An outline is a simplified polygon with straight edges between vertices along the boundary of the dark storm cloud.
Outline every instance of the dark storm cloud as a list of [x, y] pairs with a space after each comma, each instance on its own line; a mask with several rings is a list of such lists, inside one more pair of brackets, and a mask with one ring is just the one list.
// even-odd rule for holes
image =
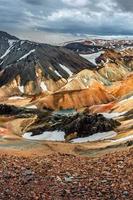
[[24, 0], [14, 0], [16, 1], [8, 0], [0, 0], [0, 25], [1, 29], [8, 30], [13, 30], [27, 31], [31, 31], [31, 34], [34, 30], [43, 31], [47, 31], [55, 33], [70, 33], [74, 35], [77, 34], [123, 34], [133, 34], [133, 4], [132, 0], [86, 0]]
[[42, 5], [43, 4], [43, 0], [22, 0], [25, 2], [32, 5]]
[[117, 3], [119, 8], [123, 10], [125, 12], [133, 12], [133, 1], [131, 0], [115, 0]]
[[59, 9], [63, 7], [64, 3], [63, 4], [62, 0], [22, 0], [23, 2], [30, 5], [31, 7], [31, 8], [35, 6], [40, 6], [40, 10], [41, 8], [45, 9], [43, 8], [51, 10], [51, 8], [54, 9], [52, 8], [57, 9], [55, 8]]

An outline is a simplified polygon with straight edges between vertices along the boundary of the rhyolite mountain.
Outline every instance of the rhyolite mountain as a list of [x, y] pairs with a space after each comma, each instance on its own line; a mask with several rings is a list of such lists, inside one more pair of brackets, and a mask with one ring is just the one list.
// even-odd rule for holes
[[[132, 48], [128, 48], [121, 50], [110, 49], [110, 46], [114, 44], [114, 41], [110, 41], [110, 45], [108, 49], [106, 49], [109, 44], [103, 40], [87, 42], [85, 44], [93, 45], [94, 48], [96, 45], [103, 46], [104, 50], [94, 53], [89, 54], [85, 54], [78, 52], [74, 52], [68, 49], [64, 46], [56, 46], [28, 41], [29, 40], [22, 40], [13, 37], [7, 34], [5, 38], [6, 49], [0, 59], [0, 98], [22, 95], [27, 95], [34, 96], [34, 105], [39, 108], [58, 109], [80, 108], [88, 106], [103, 104], [116, 100], [119, 95], [115, 95], [117, 89], [114, 84], [123, 80], [132, 73], [133, 59], [133, 53]], [[122, 41], [118, 42], [122, 45], [127, 44], [131, 46], [132, 42]], [[132, 87], [125, 88], [125, 91], [131, 92]], [[4, 33], [0, 38], [4, 38]], [[116, 90], [114, 92], [113, 90], [115, 86]]]
[[[1, 45], [0, 52], [0, 87], [4, 86], [7, 84], [14, 85], [14, 90], [17, 86], [21, 93], [35, 94], [40, 93], [41, 90], [46, 91], [55, 91], [65, 84], [67, 79], [74, 74], [79, 72], [84, 69], [94, 69], [96, 66], [87, 60], [81, 57], [77, 54], [72, 51], [60, 46], [56, 46], [28, 41], [29, 40], [21, 40], [8, 34], [1, 32], [0, 37], [0, 47]], [[24, 89], [27, 84], [28, 89]]]
[[64, 47], [71, 50], [75, 52], [86, 54], [87, 52], [87, 54], [94, 53], [104, 50], [109, 49], [121, 49], [129, 47], [132, 47], [133, 45], [133, 40], [128, 39], [124, 40], [112, 39], [114, 40], [109, 39], [111, 40], [103, 39], [93, 39], [93, 37], [90, 41], [90, 39], [86, 40], [73, 41], [69, 42], [63, 44]]
[[123, 45], [128, 41], [118, 41], [121, 46], [113, 49], [114, 41], [110, 41], [110, 46], [103, 40], [86, 42], [86, 44], [92, 45], [93, 49], [97, 44], [98, 48], [92, 52], [82, 51], [69, 49], [64, 46], [54, 46], [46, 44], [37, 43], [26, 40], [21, 40], [17, 38], [13, 38], [9, 35], [3, 36], [1, 36], [3, 42], [1, 46], [0, 67], [0, 112], [2, 124], [2, 134], [6, 133], [11, 134], [23, 135], [25, 138], [28, 133], [33, 135], [44, 134], [49, 130], [53, 134], [64, 132], [67, 140], [79, 137], [85, 137], [96, 133], [109, 131], [113, 130], [113, 136], [119, 133], [130, 134], [133, 122], [132, 118], [133, 96], [133, 53], [132, 42], [129, 42], [127, 48]]

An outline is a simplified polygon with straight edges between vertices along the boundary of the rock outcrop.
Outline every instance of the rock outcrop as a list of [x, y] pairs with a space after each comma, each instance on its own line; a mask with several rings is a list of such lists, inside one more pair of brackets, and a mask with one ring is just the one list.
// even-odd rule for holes
[[[40, 120], [36, 123], [34, 124], [33, 125], [30, 130], [27, 131], [32, 132], [32, 136], [36, 135], [41, 134], [46, 131], [63, 131], [65, 134], [65, 138], [66, 140], [70, 140], [74, 138], [85, 137], [92, 135], [99, 132], [105, 132], [113, 130], [118, 126], [121, 124], [117, 121], [112, 119], [106, 119], [103, 115], [99, 114], [95, 114], [91, 115], [84, 113], [80, 113], [82, 114], [77, 113], [77, 114], [67, 116], [59, 115], [52, 115], [51, 117], [45, 118], [45, 121], [42, 121], [42, 119], [40, 124]], [[36, 128], [35, 124], [38, 126]], [[39, 125], [39, 126], [37, 125], [38, 123]]]
[[[49, 111], [42, 111], [37, 109], [33, 109], [19, 108], [14, 106], [4, 105], [0, 105], [0, 115], [3, 116], [8, 116], [6, 117], [14, 116], [13, 121], [8, 124], [8, 126], [15, 125], [15, 124], [17, 120], [18, 125], [16, 125], [17, 130], [19, 134], [21, 134], [25, 131], [32, 132], [33, 137], [35, 135], [41, 134], [46, 131], [61, 131], [65, 133], [65, 137], [67, 141], [73, 138], [84, 137], [92, 135], [95, 133], [101, 132], [105, 132], [113, 130], [118, 126], [120, 125], [120, 123], [112, 119], [106, 119], [103, 115], [99, 114], [94, 114], [90, 115], [86, 113], [80, 113], [69, 115], [62, 115], [53, 113]], [[16, 121], [14, 120], [16, 117]], [[18, 126], [19, 124], [19, 128], [18, 130]]]

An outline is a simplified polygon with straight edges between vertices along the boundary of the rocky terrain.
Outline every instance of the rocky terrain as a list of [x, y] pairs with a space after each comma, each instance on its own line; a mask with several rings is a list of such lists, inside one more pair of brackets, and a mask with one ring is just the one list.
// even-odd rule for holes
[[83, 40], [71, 42], [59, 46], [37, 43], [26, 40], [22, 40], [7, 33], [1, 31], [0, 34], [0, 200], [34, 199], [43, 200], [69, 199], [72, 200], [84, 199], [97, 200], [125, 200], [123, 199], [132, 200], [133, 192], [132, 187], [133, 179], [132, 175], [133, 115], [133, 41], [129, 40], [115, 40], [93, 39]]
[[133, 182], [132, 168], [133, 166], [133, 149], [131, 148], [126, 150], [122, 150], [114, 153], [109, 153], [101, 157], [92, 159], [85, 157], [81, 157], [73, 155], [67, 154], [54, 154], [46, 156], [40, 157], [27, 157], [0, 155], [0, 180], [1, 186], [0, 188], [1, 200], [12, 199], [12, 200], [21, 199], [29, 200], [32, 199], [44, 200], [45, 199], [50, 200], [55, 199], [85, 200], [92, 199], [99, 200], [110, 200], [114, 199], [121, 200], [127, 199], [128, 200], [132, 200], [133, 192], [132, 184]]

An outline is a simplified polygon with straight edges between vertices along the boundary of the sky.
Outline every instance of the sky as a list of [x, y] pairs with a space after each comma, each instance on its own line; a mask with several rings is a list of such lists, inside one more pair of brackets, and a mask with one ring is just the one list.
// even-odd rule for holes
[[70, 40], [87, 37], [87, 35], [133, 35], [133, 0], [0, 0], [0, 29], [8, 32], [12, 34], [16, 35], [21, 38], [25, 38], [37, 41], [51, 43], [60, 43], [65, 41]]

